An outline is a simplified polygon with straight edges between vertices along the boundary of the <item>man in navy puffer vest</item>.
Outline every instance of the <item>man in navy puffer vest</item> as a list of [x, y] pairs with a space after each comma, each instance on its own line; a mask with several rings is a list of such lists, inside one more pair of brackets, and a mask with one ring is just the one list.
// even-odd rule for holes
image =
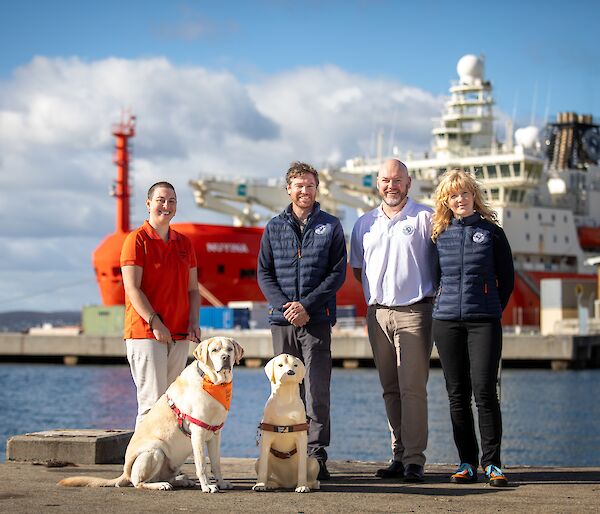
[[347, 257], [344, 234], [339, 219], [321, 210], [315, 199], [319, 182], [317, 171], [307, 163], [295, 162], [290, 167], [286, 175], [287, 190], [292, 203], [280, 214], [269, 221], [262, 236], [258, 264], [258, 280], [260, 288], [268, 301], [274, 354], [288, 353], [301, 359], [307, 368], [301, 391], [309, 421], [308, 440], [309, 454], [315, 457], [320, 465], [319, 480], [330, 479], [326, 466], [327, 454], [326, 449], [330, 440], [331, 328], [336, 322], [336, 293], [344, 283]]

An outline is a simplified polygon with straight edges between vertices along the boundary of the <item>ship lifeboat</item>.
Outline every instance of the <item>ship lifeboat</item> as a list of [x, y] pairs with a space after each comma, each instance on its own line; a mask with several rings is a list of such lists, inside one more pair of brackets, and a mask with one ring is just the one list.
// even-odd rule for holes
[[588, 251], [600, 251], [600, 227], [588, 227], [582, 226], [578, 228], [578, 236], [580, 244], [583, 250]]

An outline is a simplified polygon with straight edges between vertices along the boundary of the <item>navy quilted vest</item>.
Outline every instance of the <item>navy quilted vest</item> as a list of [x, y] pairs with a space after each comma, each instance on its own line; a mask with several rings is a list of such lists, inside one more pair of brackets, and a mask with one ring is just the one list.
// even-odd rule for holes
[[496, 269], [494, 255], [494, 234], [497, 229], [496, 225], [482, 218], [477, 212], [461, 220], [454, 219], [447, 229], [438, 237], [436, 242], [439, 258], [441, 277], [437, 295], [434, 303], [433, 318], [443, 320], [479, 320], [502, 317], [502, 308], [497, 286]]
[[[301, 240], [298, 233], [289, 207], [268, 223], [269, 239], [272, 251], [277, 282], [285, 296], [294, 302], [304, 298], [318, 286], [330, 272], [331, 262], [330, 254], [334, 230], [342, 230], [339, 219], [320, 209], [316, 203], [315, 210], [309, 219]], [[329, 321], [333, 326], [336, 321], [336, 298], [334, 292], [326, 301], [310, 314], [310, 323]], [[287, 324], [282, 312], [271, 306], [269, 314], [270, 322], [276, 324]], [[345, 277], [341, 276], [339, 288]]]

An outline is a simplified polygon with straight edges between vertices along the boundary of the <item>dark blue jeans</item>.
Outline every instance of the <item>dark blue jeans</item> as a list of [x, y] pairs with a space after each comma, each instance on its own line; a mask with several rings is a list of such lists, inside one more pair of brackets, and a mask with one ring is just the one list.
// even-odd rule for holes
[[453, 432], [461, 463], [468, 463], [477, 468], [479, 461], [479, 451], [475, 432], [471, 398], [474, 394], [478, 414], [481, 448], [481, 465], [484, 470], [489, 464], [501, 467], [502, 418], [497, 392], [497, 378], [502, 348], [502, 332], [501, 321], [497, 319], [482, 321], [446, 321], [433, 319], [433, 335], [443, 370], [448, 394]]
[[325, 448], [330, 444], [330, 385], [332, 368], [331, 349], [331, 327], [329, 322], [320, 322], [300, 327], [271, 325], [274, 356], [284, 353], [290, 354], [301, 359], [305, 366], [306, 373], [303, 382], [300, 387], [300, 392], [306, 408], [307, 417], [309, 421], [308, 440], [308, 451], [310, 455], [321, 461], [326, 461], [328, 456]]

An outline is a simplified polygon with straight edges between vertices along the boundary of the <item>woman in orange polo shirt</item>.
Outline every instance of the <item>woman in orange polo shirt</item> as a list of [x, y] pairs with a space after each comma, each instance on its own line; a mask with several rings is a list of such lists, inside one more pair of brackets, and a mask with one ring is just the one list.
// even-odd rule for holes
[[169, 182], [158, 182], [149, 188], [146, 204], [150, 216], [143, 225], [130, 233], [123, 244], [120, 261], [125, 291], [125, 314], [124, 335], [131, 372], [137, 389], [138, 412], [136, 426], [174, 380], [186, 366], [190, 341], [198, 344], [201, 335], [199, 325], [200, 294], [198, 288], [196, 255], [190, 240], [169, 227], [176, 212], [177, 200], [174, 187]]

